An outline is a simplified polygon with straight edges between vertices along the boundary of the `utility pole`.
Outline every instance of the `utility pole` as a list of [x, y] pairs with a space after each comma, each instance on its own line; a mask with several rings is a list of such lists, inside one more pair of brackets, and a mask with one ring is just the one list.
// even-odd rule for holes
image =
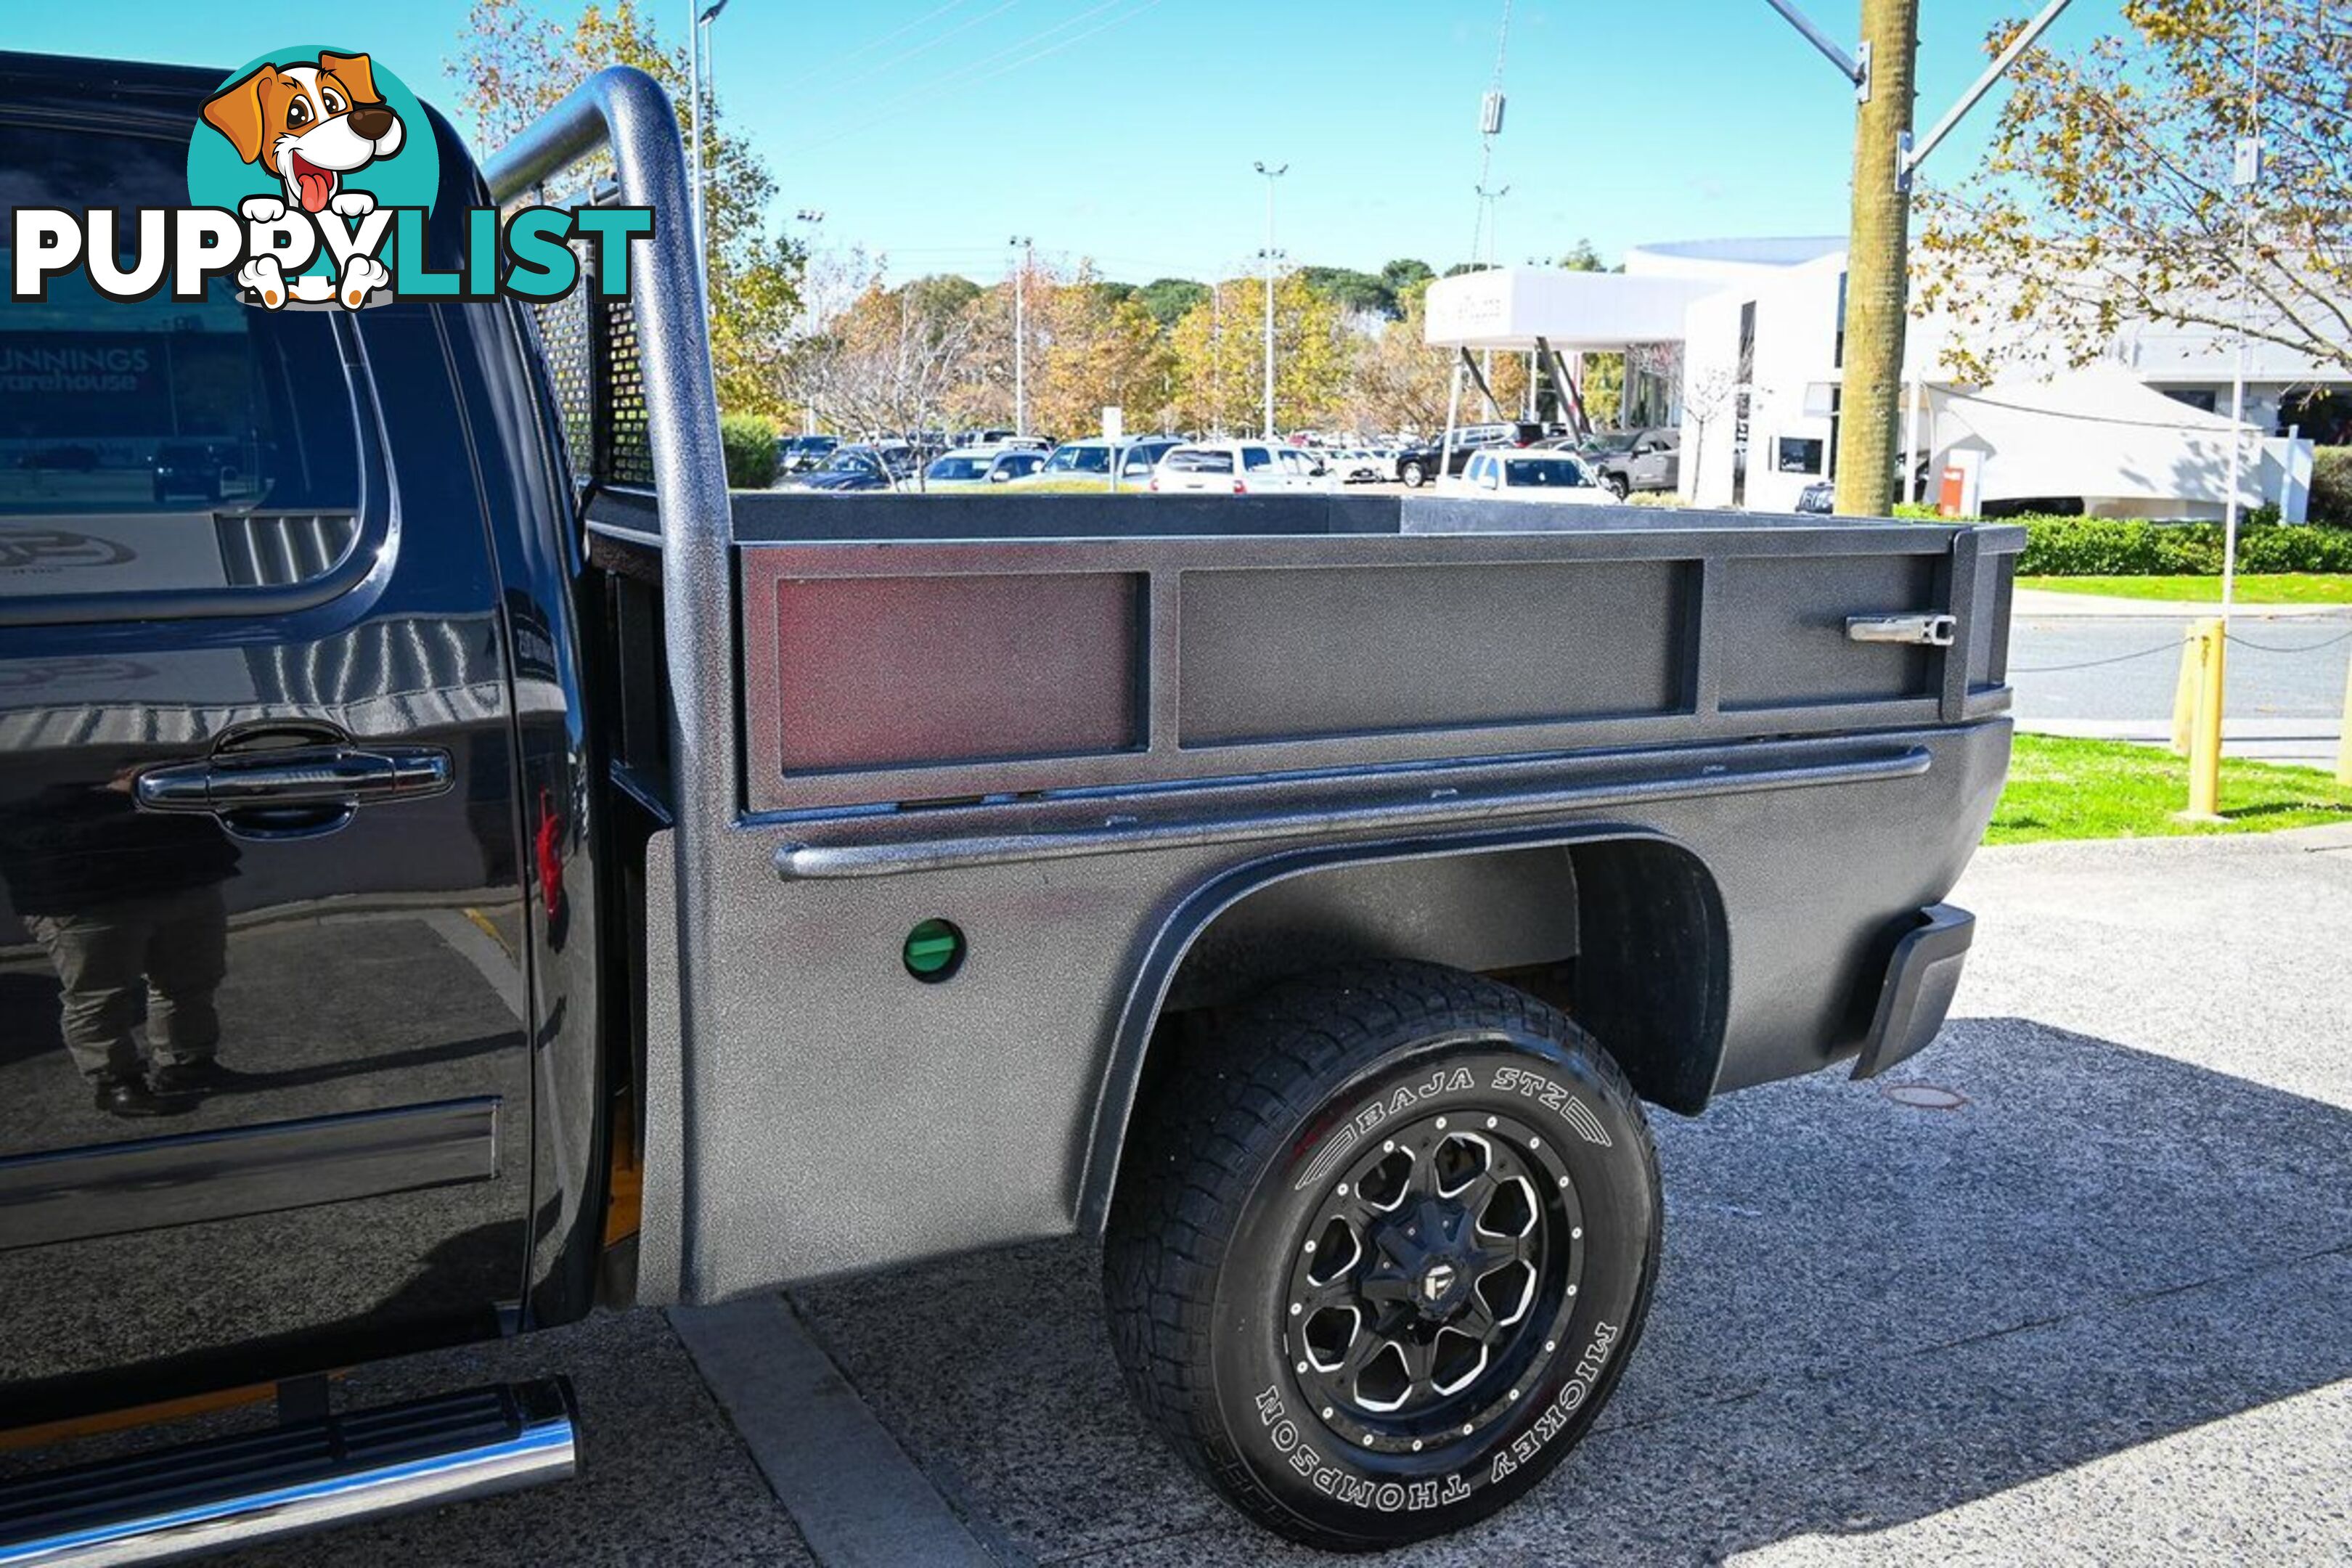
[[1907, 295], [1908, 181], [1904, 165], [1913, 118], [1918, 0], [1862, 0], [1862, 43], [1866, 79], [1858, 88], [1834, 506], [1840, 515], [1884, 516], [1891, 514], [1895, 493]]
[[1015, 415], [1016, 435], [1027, 436], [1025, 390], [1025, 280], [1032, 265], [1034, 240], [1031, 237], [1016, 236], [1008, 239], [1008, 246], [1019, 251], [1015, 281], [1014, 365], [1015, 373]]
[[1270, 169], [1262, 161], [1254, 163], [1255, 171], [1266, 179], [1266, 243], [1263, 251], [1265, 299], [1264, 336], [1264, 437], [1271, 442], [1276, 437], [1275, 268], [1280, 254], [1275, 247], [1275, 182], [1287, 172], [1287, 163]]

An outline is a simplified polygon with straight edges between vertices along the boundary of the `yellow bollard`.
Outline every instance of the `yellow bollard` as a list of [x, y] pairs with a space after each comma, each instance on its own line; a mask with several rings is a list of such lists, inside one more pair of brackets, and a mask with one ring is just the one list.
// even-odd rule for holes
[[2225, 635], [2221, 622], [2207, 619], [2200, 627], [2196, 710], [2189, 758], [2189, 804], [2183, 817], [2197, 821], [2220, 820], [2220, 788], [2225, 671]]
[[2189, 752], [2195, 714], [2201, 639], [2210, 620], [2200, 617], [2186, 626], [2177, 680], [2172, 719], [2170, 750], [2177, 755], [2186, 757]]
[[2352, 663], [2347, 663], [2345, 701], [2336, 770], [2336, 780], [2341, 785], [2352, 789]]

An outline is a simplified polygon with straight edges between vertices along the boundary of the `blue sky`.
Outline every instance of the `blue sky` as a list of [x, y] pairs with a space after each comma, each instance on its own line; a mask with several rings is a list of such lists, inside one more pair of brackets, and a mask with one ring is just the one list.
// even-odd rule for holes
[[[1131, 279], [1247, 271], [1263, 239], [1265, 189], [1252, 161], [1291, 165], [1278, 190], [1277, 243], [1297, 262], [1373, 268], [1400, 255], [1444, 265], [1467, 256], [1476, 218], [1477, 106], [1494, 67], [1500, 0], [866, 0], [851, 5], [734, 0], [715, 28], [720, 110], [764, 153], [781, 184], [776, 216], [823, 209], [818, 244], [886, 251], [895, 272], [1001, 273], [1009, 235], [1034, 236], [1042, 258], [1095, 258], [1107, 275]], [[1497, 207], [1498, 260], [1549, 257], [1588, 237], [1608, 259], [1642, 240], [1843, 231], [1853, 105], [1849, 89], [1762, 0], [1657, 0], [1637, 7], [1589, 0], [1516, 0], [1504, 79], [1509, 108], [1488, 185], [1511, 187]], [[83, 0], [11, 6], [9, 47], [226, 66], [283, 43], [283, 11], [172, 0]], [[350, 37], [445, 110], [455, 97], [442, 68], [468, 8], [464, 0], [401, 0]], [[1982, 68], [1980, 40], [1994, 20], [2031, 11], [2030, 0], [1923, 0], [1919, 121], [1923, 130]], [[2079, 0], [2050, 36], [2063, 49], [2116, 26], [2117, 0]], [[1997, 93], [1935, 157], [1930, 173], [1951, 180], [1979, 156]], [[1808, 10], [1834, 37], [1855, 32], [1855, 0], [1810, 0]], [[656, 16], [682, 40], [689, 0], [654, 0]]]

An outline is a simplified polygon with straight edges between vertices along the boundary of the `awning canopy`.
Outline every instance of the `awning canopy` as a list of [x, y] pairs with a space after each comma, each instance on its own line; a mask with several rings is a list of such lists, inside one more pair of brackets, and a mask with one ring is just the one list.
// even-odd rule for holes
[[2042, 382], [1999, 383], [1972, 393], [1928, 390], [1935, 450], [1971, 449], [1984, 452], [1979, 499], [1986, 500], [2051, 497], [2224, 503], [2227, 500], [2232, 430], [2247, 439], [2242, 453], [2241, 501], [2259, 501], [2260, 428], [2198, 409], [2147, 386], [2123, 367], [2101, 363]]
[[1535, 349], [1540, 337], [1558, 352], [1616, 352], [1635, 344], [1681, 342], [1685, 335], [1685, 311], [1694, 300], [1722, 290], [1722, 281], [1676, 277], [1574, 272], [1543, 268], [1501, 268], [1441, 279], [1429, 285], [1424, 340], [1438, 347], [1519, 352]]

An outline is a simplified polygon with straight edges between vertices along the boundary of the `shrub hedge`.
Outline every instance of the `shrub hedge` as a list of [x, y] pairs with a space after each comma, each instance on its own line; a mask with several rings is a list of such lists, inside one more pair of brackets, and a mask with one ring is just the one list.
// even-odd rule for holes
[[748, 415], [728, 415], [721, 417], [720, 431], [728, 482], [730, 488], [765, 489], [772, 485], [776, 476], [775, 428], [768, 419]]
[[[2131, 520], [2038, 517], [2017, 520], [2028, 529], [2028, 543], [2017, 565], [2021, 575], [2109, 575], [2220, 574], [2226, 534], [2221, 523], [2159, 523]], [[2252, 573], [2352, 573], [2352, 530], [2316, 526], [2287, 526], [2266, 521], [2251, 521], [2240, 528], [2237, 569]]]
[[2308, 512], [2311, 521], [2352, 527], [2352, 447], [2320, 447], [2315, 448]]
[[[2025, 527], [2030, 537], [2017, 566], [2020, 575], [2219, 575], [2226, 531], [2220, 522], [2179, 523], [2067, 516], [2030, 516], [2008, 521]], [[2272, 507], [2252, 512], [2241, 526], [2237, 561], [2238, 570], [2253, 573], [2352, 573], [2352, 527], [2281, 525]], [[1925, 521], [1939, 521], [1932, 506], [1898, 506], [1896, 515]]]

